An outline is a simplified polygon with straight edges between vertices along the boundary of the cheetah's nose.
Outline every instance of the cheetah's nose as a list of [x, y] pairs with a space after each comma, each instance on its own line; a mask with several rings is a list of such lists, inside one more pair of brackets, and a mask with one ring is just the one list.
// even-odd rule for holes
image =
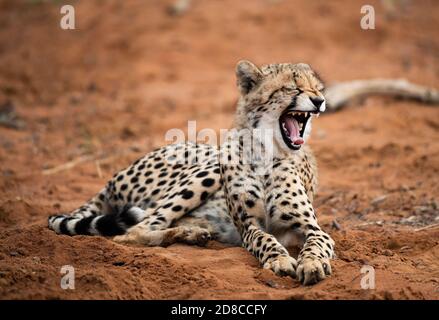
[[316, 111], [320, 112], [324, 112], [326, 108], [325, 103], [325, 99], [317, 96], [318, 97], [309, 97], [310, 101], [312, 102], [316, 109]]
[[323, 104], [324, 100], [323, 98], [319, 97], [310, 97], [311, 102], [312, 102], [317, 109], [319, 109], [322, 104]]

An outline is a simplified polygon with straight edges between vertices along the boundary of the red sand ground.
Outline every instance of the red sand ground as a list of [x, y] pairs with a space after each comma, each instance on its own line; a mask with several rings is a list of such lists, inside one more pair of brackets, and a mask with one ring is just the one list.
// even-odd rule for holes
[[[328, 82], [371, 77], [403, 77], [424, 85], [439, 87], [439, 3], [435, 1], [409, 1], [406, 7], [393, 10], [376, 1], [368, 1], [375, 6], [377, 17], [376, 30], [363, 31], [359, 26], [361, 1], [234, 1], [194, 1], [188, 12], [180, 17], [168, 14], [169, 1], [75, 1], [77, 31], [64, 31], [59, 28], [59, 1], [0, 1], [0, 140], [0, 299], [53, 299], [211, 299], [222, 298], [259, 299], [439, 299], [439, 228], [431, 226], [438, 222], [439, 109], [390, 99], [370, 98], [340, 112], [323, 116], [315, 121], [312, 144], [320, 165], [320, 189], [315, 203], [321, 224], [336, 241], [338, 258], [333, 261], [334, 276], [312, 287], [303, 287], [294, 279], [277, 277], [272, 272], [261, 269], [255, 259], [242, 248], [231, 248], [212, 241], [207, 248], [174, 245], [168, 248], [152, 248], [121, 246], [104, 237], [58, 236], [46, 228], [47, 215], [74, 209], [98, 191], [114, 172], [155, 147], [165, 144], [164, 133], [171, 128], [186, 128], [187, 120], [197, 120], [197, 128], [229, 128], [237, 96], [233, 69], [236, 62], [243, 57], [259, 63], [308, 61]], [[60, 289], [60, 267], [71, 264], [76, 269], [76, 290]], [[360, 289], [361, 268], [366, 263], [376, 269], [376, 290]], [[50, 169], [72, 161], [76, 166], [55, 172]], [[333, 227], [335, 218], [342, 230]]]

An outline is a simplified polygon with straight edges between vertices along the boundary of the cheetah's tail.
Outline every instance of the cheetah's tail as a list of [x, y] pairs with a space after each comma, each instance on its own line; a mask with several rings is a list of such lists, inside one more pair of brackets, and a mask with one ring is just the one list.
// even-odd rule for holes
[[121, 235], [125, 233], [127, 229], [145, 219], [145, 211], [138, 207], [126, 206], [120, 210], [110, 207], [106, 199], [107, 190], [103, 188], [95, 197], [79, 208], [68, 214], [53, 215], [48, 218], [48, 228], [59, 234], [74, 235], [95, 235], [110, 236]]

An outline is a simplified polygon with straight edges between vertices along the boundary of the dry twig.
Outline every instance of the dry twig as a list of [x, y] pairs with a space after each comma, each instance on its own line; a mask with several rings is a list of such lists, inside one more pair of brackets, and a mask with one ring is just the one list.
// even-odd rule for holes
[[435, 224], [434, 224], [419, 228], [414, 230], [416, 232], [425, 230], [434, 228], [439, 227], [439, 223]]
[[93, 160], [93, 156], [91, 155], [83, 155], [66, 163], [59, 165], [55, 167], [43, 170], [42, 174], [45, 175], [51, 175], [59, 172], [62, 171], [68, 170], [78, 165], [78, 164]]

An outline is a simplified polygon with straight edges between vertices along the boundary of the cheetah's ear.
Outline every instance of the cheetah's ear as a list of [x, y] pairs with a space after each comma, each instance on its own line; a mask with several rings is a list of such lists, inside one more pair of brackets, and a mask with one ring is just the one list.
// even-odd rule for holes
[[237, 83], [240, 90], [243, 95], [247, 94], [258, 85], [263, 78], [262, 72], [257, 66], [250, 62], [246, 60], [242, 60], [237, 63], [236, 70]]

